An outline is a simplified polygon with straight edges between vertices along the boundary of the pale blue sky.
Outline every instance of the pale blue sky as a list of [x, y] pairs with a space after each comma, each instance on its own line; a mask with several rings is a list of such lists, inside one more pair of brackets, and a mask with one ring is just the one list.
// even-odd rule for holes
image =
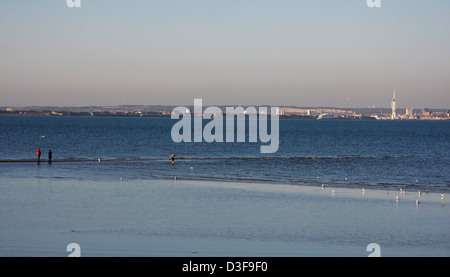
[[161, 0], [157, 1], [93, 0], [81, 0], [82, 8], [68, 8], [65, 0], [34, 1], [2, 0], [0, 4], [0, 106], [51, 105], [68, 106], [95, 105], [146, 104], [193, 105], [193, 98], [203, 98], [203, 105], [279, 105], [357, 107], [389, 107], [393, 89], [396, 88], [398, 108], [450, 108], [450, 0], [381, 0], [382, 8], [368, 8], [365, 0], [253, 0]]

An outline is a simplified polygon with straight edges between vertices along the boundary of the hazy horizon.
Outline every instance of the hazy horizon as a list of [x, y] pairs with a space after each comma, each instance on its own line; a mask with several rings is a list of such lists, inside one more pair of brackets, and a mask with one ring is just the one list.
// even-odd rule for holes
[[68, 8], [65, 0], [44, 1], [0, 1], [0, 107], [51, 106], [186, 105], [193, 105], [194, 98], [203, 98], [203, 106], [220, 105], [260, 105], [305, 107], [388, 108], [395, 88], [398, 108], [422, 108], [447, 109], [450, 102], [450, 9], [450, 2], [442, 0], [430, 1], [410, 0], [382, 1], [382, 8], [368, 8], [365, 0], [341, 1], [295, 1], [291, 0], [273, 1], [236, 1], [178, 0], [156, 1], [93, 1], [81, 0], [81, 8]]

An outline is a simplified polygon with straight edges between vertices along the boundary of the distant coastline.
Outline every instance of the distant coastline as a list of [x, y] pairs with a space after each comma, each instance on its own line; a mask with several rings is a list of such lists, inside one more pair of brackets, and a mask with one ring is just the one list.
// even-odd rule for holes
[[[41, 116], [104, 116], [127, 117], [167, 117], [171, 116], [171, 111], [177, 106], [151, 105], [120, 105], [118, 106], [91, 106], [69, 107], [43, 106], [9, 107], [0, 107], [0, 115]], [[280, 118], [324, 119], [390, 119], [391, 112], [391, 108], [347, 108], [325, 107], [308, 107], [280, 106]], [[398, 120], [446, 120], [450, 119], [449, 109], [430, 109], [426, 108], [420, 109], [414, 109], [397, 109]], [[218, 106], [225, 111], [225, 106]]]

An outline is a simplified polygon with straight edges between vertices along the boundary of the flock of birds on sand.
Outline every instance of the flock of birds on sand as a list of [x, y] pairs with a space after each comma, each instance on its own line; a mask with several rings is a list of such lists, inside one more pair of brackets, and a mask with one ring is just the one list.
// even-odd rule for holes
[[[401, 195], [405, 196], [407, 191], [401, 188], [400, 187], [399, 191]], [[395, 199], [397, 203], [401, 200], [400, 196], [395, 196]], [[336, 190], [332, 188], [331, 192], [333, 196], [336, 194]], [[418, 197], [421, 197], [422, 195], [422, 191], [419, 190], [418, 193]], [[445, 199], [445, 195], [443, 194], [441, 194], [441, 198], [439, 199], [443, 200]], [[364, 187], [362, 190], [362, 194], [364, 194], [366, 193], [366, 189]], [[444, 207], [446, 202], [442, 201], [441, 204], [442, 207]], [[420, 202], [419, 200], [416, 200], [416, 204], [417, 206], [421, 203]], [[326, 186], [324, 185], [326, 184], [322, 184], [322, 190], [324, 190]], [[430, 192], [427, 190], [424, 192], [427, 194]], [[387, 195], [389, 195], [389, 191], [387, 191]], [[349, 178], [345, 178], [346, 182], [348, 179]], [[316, 177], [317, 179], [319, 178], [317, 177]], [[416, 181], [417, 183], [417, 180]]]

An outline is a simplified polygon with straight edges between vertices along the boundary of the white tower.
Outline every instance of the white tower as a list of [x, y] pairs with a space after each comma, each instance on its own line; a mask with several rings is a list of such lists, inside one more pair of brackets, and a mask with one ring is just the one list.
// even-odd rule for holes
[[392, 102], [391, 105], [392, 110], [391, 119], [395, 119], [397, 118], [396, 111], [396, 102], [395, 93], [395, 89], [394, 89]]

